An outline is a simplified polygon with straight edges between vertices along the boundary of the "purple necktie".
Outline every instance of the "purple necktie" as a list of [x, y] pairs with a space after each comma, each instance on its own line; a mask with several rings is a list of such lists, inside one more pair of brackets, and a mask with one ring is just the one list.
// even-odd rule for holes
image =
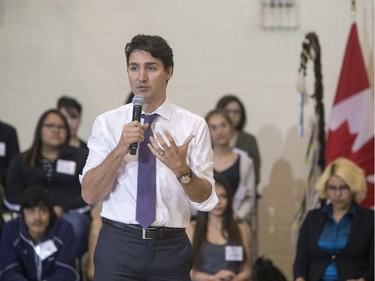
[[153, 114], [151, 115], [142, 115], [144, 119], [144, 123], [149, 123], [149, 127], [145, 130], [144, 135], [144, 141], [139, 143], [138, 177], [137, 197], [136, 210], [136, 219], [139, 224], [144, 228], [149, 227], [155, 220], [156, 194], [156, 158], [151, 152], [147, 146], [147, 144], [151, 142], [149, 140], [150, 136], [153, 136], [153, 132], [151, 128], [151, 124], [157, 116], [157, 114]]

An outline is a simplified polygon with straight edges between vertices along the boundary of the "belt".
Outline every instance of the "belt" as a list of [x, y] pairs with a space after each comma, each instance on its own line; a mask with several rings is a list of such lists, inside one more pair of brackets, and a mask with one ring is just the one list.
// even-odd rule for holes
[[185, 232], [185, 228], [181, 228], [159, 227], [150, 227], [145, 229], [138, 225], [132, 224], [127, 224], [111, 220], [106, 218], [102, 218], [103, 222], [104, 223], [115, 228], [119, 229], [124, 232], [128, 232], [139, 235], [142, 239], [164, 239], [169, 238], [181, 233]]

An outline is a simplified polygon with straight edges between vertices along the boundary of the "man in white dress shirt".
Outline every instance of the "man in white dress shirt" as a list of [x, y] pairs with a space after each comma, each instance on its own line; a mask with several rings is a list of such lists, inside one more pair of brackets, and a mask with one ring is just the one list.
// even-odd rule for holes
[[[172, 49], [164, 39], [158, 36], [137, 35], [125, 47], [128, 77], [131, 89], [136, 96], [142, 96], [144, 100], [142, 110], [145, 115], [158, 114], [150, 126], [142, 117], [141, 122], [133, 121], [133, 104], [127, 104], [98, 116], [94, 123], [91, 136], [88, 142], [89, 154], [82, 176], [82, 195], [85, 201], [91, 205], [103, 199], [102, 217], [103, 225], [99, 235], [94, 257], [95, 263], [94, 280], [100, 281], [105, 280], [168, 280], [179, 281], [190, 280], [190, 271], [192, 264], [192, 248], [184, 230], [189, 222], [192, 206], [201, 211], [210, 211], [218, 202], [214, 187], [212, 154], [209, 130], [203, 118], [171, 103], [166, 94], [168, 80], [172, 77], [174, 65]], [[132, 155], [129, 148], [134, 143], [145, 142], [144, 133], [151, 126], [153, 133], [148, 148], [156, 158], [156, 196], [155, 219], [148, 228], [141, 227], [136, 218], [137, 192], [138, 181], [138, 153]], [[146, 211], [149, 206], [141, 206]]]

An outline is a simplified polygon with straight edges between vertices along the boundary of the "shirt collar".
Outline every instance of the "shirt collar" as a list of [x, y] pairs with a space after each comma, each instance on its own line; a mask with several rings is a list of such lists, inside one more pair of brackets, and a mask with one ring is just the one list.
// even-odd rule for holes
[[159, 107], [153, 112], [150, 114], [154, 114], [155, 113], [164, 118], [168, 120], [172, 119], [171, 118], [172, 112], [172, 104], [167, 97], [163, 104]]
[[[332, 204], [330, 203], [324, 207], [322, 211], [329, 217], [332, 218]], [[354, 216], [356, 214], [357, 208], [356, 204], [354, 203], [352, 203], [350, 208], [348, 212], [344, 215], [347, 216]]]

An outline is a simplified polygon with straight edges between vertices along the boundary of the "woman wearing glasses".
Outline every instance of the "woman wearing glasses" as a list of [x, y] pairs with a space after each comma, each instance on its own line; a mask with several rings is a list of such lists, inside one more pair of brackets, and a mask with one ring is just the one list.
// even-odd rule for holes
[[236, 147], [242, 150], [247, 152], [252, 159], [254, 164], [256, 185], [258, 185], [260, 181], [260, 175], [261, 159], [260, 154], [257, 143], [256, 137], [252, 134], [245, 132], [244, 128], [247, 122], [245, 106], [237, 96], [233, 95], [226, 95], [219, 99], [216, 105], [216, 109], [219, 109], [225, 111], [231, 120], [234, 128], [231, 138], [230, 143], [232, 147]]
[[367, 281], [374, 280], [374, 214], [372, 210], [360, 207], [357, 203], [365, 197], [367, 189], [364, 171], [351, 161], [345, 158], [338, 158], [328, 165], [315, 186], [321, 199], [327, 199], [329, 203], [323, 208], [310, 211], [301, 227], [299, 236], [294, 264], [294, 281], [332, 281], [336, 280], [345, 281]]
[[51, 109], [43, 113], [39, 119], [34, 135], [34, 139], [30, 148], [14, 157], [11, 162], [7, 175], [7, 179], [5, 187], [5, 203], [8, 208], [13, 211], [19, 211], [20, 207], [20, 195], [25, 188], [32, 185], [40, 185], [46, 188], [50, 191], [53, 200], [54, 210], [58, 217], [63, 217], [70, 222], [73, 227], [76, 238], [77, 257], [81, 256], [86, 250], [87, 246], [87, 238], [90, 221], [90, 207], [83, 200], [81, 196], [81, 186], [79, 180], [79, 174], [81, 173], [87, 157], [87, 150], [80, 148], [76, 148], [69, 146], [70, 135], [67, 122], [64, 116], [57, 110]]

